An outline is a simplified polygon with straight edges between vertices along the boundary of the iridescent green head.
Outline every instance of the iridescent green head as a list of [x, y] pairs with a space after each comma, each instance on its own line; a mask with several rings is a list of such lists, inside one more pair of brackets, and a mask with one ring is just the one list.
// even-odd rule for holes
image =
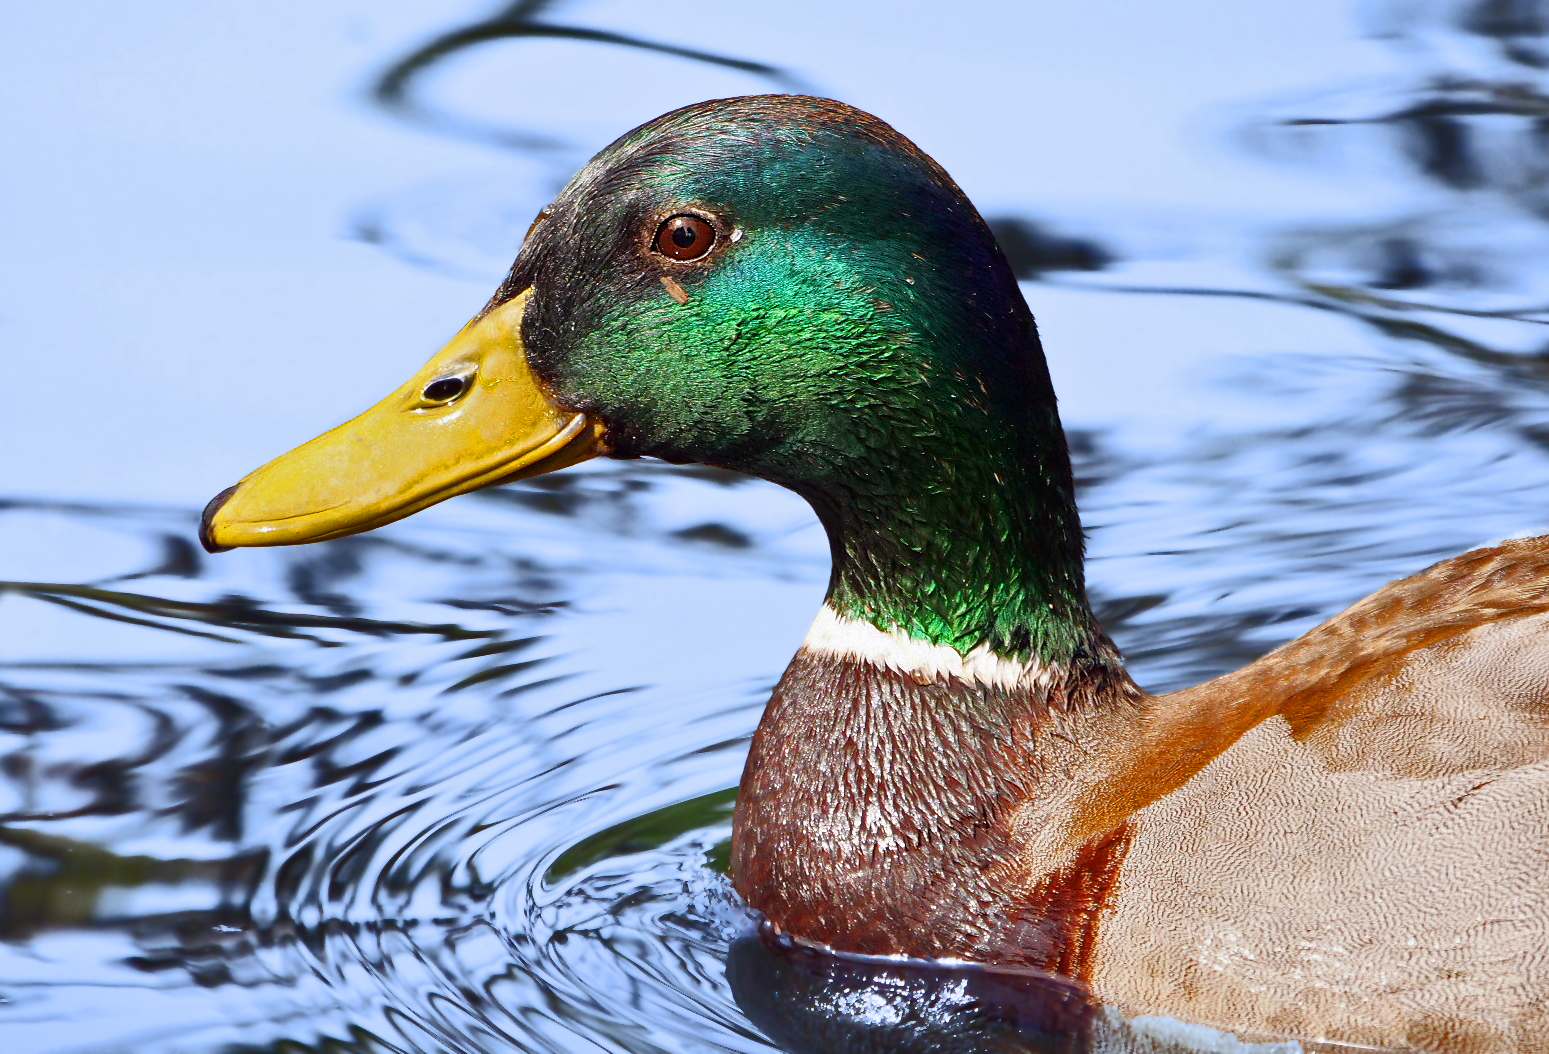
[[[995, 406], [1053, 402], [1030, 318], [1013, 278], [973, 207], [941, 168], [883, 122], [826, 99], [773, 96], [707, 102], [670, 113], [622, 137], [583, 168], [536, 223], [497, 302], [534, 287], [524, 324], [529, 359], [560, 396], [607, 418], [610, 442], [630, 453], [720, 464], [798, 485], [850, 462], [872, 463], [879, 443], [920, 418], [953, 411], [933, 395], [957, 372], [973, 373], [980, 418], [996, 417]], [[1022, 414], [990, 423], [996, 435]]]
[[[983, 644], [1005, 655], [1066, 662], [1094, 640], [1082, 590], [1081, 539], [1064, 440], [1035, 326], [1011, 271], [975, 209], [941, 168], [886, 123], [838, 102], [798, 96], [763, 96], [707, 102], [669, 113], [625, 135], [590, 161], [536, 221], [507, 280], [476, 325], [519, 324], [522, 353], [559, 415], [580, 413], [600, 434], [589, 451], [723, 466], [789, 486], [812, 502], [830, 536], [835, 561], [830, 602], [840, 613], [966, 652]], [[546, 470], [542, 459], [502, 478]]]

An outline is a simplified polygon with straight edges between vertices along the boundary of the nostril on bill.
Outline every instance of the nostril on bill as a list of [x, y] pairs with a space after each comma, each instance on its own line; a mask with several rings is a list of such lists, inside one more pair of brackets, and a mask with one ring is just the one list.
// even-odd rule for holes
[[230, 550], [235, 547], [216, 544], [211, 529], [212, 520], [238, 489], [236, 484], [220, 492], [206, 505], [201, 516], [199, 531], [199, 540], [206, 551], [213, 554]]
[[466, 383], [465, 379], [461, 377], [450, 377], [438, 379], [427, 385], [422, 394], [426, 400], [436, 402], [447, 402], [463, 393]]

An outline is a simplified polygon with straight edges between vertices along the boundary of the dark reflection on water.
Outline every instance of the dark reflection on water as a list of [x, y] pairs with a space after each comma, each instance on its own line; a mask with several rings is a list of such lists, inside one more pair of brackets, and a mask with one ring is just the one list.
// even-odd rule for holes
[[906, 1054], [1032, 1051], [1055, 1053], [1089, 1048], [1098, 1013], [1082, 989], [1053, 977], [856, 956], [821, 955], [754, 936], [735, 940], [728, 955], [727, 980], [744, 1011], [780, 1047], [795, 1054], [886, 1054]]
[[[723, 876], [732, 788], [760, 706], [827, 577], [824, 542], [795, 498], [722, 472], [612, 464], [485, 493], [379, 533], [306, 548], [210, 560], [194, 547], [191, 510], [6, 502], [0, 525], [106, 567], [86, 583], [0, 583], [0, 995], [0, 1019], [16, 1049], [763, 1050], [770, 1036], [791, 1050], [1175, 1050], [1214, 1039], [1163, 1023], [1125, 1023], [1056, 981], [853, 959], [819, 960], [759, 942]], [[1024, 278], [1124, 298], [1169, 296], [1203, 322], [1232, 301], [1268, 301], [1354, 319], [1370, 336], [1366, 354], [1242, 364], [1229, 393], [1299, 407], [1293, 421], [1134, 440], [1120, 431], [1071, 434], [1092, 551], [1093, 600], [1144, 684], [1159, 689], [1187, 684], [1246, 662], [1384, 582], [1469, 546], [1541, 524], [1549, 479], [1549, 258], [1542, 174], [1549, 162], [1545, 4], [1486, 0], [1427, 15], [1400, 4], [1376, 10], [1374, 27], [1405, 49], [1436, 36], [1480, 51], [1468, 77], [1418, 57], [1414, 79], [1267, 103], [1243, 136], [1256, 151], [1303, 164], [1356, 143], [1431, 187], [1430, 204], [1357, 222], [1273, 226], [1250, 241], [1260, 267], [1239, 285], [1150, 283], [1117, 246], [1063, 223], [1006, 216], [996, 227]], [[415, 96], [418, 73], [484, 41], [513, 36], [581, 39], [732, 66], [789, 86], [775, 67], [552, 22], [558, 5], [528, 2], [427, 43], [383, 74], [377, 97], [395, 112], [533, 152], [556, 144], [443, 114]], [[385, 216], [378, 241], [401, 250], [415, 239]], [[735, 623], [712, 643], [706, 622]]]

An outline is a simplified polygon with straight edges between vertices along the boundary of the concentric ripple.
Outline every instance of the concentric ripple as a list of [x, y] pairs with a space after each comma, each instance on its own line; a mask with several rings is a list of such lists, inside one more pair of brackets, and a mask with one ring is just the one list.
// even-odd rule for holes
[[[749, 924], [721, 876], [705, 865], [728, 832], [730, 794], [758, 708], [823, 589], [827, 548], [798, 501], [730, 477], [604, 470], [475, 501], [406, 530], [307, 550], [256, 552], [207, 561], [173, 540], [189, 535], [186, 512], [13, 505], [4, 511], [16, 536], [123, 557], [128, 567], [89, 586], [12, 583], [3, 602], [11, 648], [2, 674], [6, 808], [0, 860], [7, 872], [0, 985], [31, 995], [0, 1006], [7, 1033], [35, 1049], [113, 1042], [190, 1049], [294, 1043], [393, 1049], [574, 1049], [577, 1034], [627, 1050], [687, 1049], [718, 1030], [732, 1043], [758, 1046], [726, 995], [720, 963], [730, 935]], [[708, 604], [730, 604], [717, 639], [694, 624]], [[710, 517], [726, 504], [740, 506], [746, 527]]]

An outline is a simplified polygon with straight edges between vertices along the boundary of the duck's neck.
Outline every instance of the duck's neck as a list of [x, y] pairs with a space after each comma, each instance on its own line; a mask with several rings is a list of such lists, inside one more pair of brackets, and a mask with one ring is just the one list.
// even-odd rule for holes
[[827, 602], [769, 703], [750, 751], [734, 819], [733, 872], [738, 891], [774, 922], [801, 936], [853, 951], [960, 957], [1028, 965], [1080, 976], [1103, 900], [1127, 844], [1120, 833], [1072, 840], [1067, 816], [1102, 776], [1099, 761], [1140, 698], [1087, 607], [1083, 586], [1082, 541], [1063, 436], [1036, 344], [1004, 358], [992, 384], [947, 371], [909, 391], [913, 404], [877, 425], [864, 459], [813, 470], [793, 486], [812, 502], [829, 535], [834, 565]]
[[1037, 402], [993, 434], [984, 428], [952, 428], [955, 406], [918, 429], [905, 446], [872, 453], [865, 478], [796, 486], [813, 505], [829, 536], [833, 563], [826, 608], [839, 620], [860, 623], [906, 640], [953, 649], [963, 656], [986, 653], [1011, 662], [1065, 666], [1104, 651], [1107, 642], [1090, 615], [1084, 591], [1083, 543], [1064, 438], [1050, 397], [1045, 410]]

